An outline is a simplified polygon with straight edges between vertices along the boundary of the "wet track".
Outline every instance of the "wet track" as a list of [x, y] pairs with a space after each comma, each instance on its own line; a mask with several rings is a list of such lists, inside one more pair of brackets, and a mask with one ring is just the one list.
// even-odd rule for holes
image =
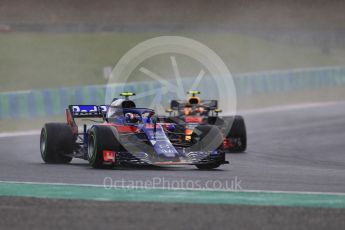
[[[133, 168], [124, 168], [113, 170], [92, 170], [85, 161], [73, 160], [71, 165], [47, 165], [42, 163], [39, 152], [39, 137], [35, 135], [0, 138], [0, 181], [14, 181], [89, 184], [102, 185], [105, 177], [110, 177], [114, 180], [136, 181], [143, 180], [153, 180], [157, 176], [167, 181], [180, 180], [199, 180], [203, 182], [210, 180], [230, 181], [236, 178], [241, 181], [240, 185], [242, 189], [249, 190], [300, 191], [345, 193], [345, 103], [337, 103], [274, 111], [264, 111], [252, 113], [245, 113], [248, 133], [248, 151], [242, 154], [228, 154], [227, 158], [232, 164], [223, 166], [218, 170], [200, 171], [191, 166], [182, 167], [150, 168], [139, 169]], [[140, 227], [142, 223], [152, 223], [151, 228], [162, 228], [168, 226], [172, 229], [181, 229], [189, 223], [191, 229], [236, 227], [239, 229], [254, 228], [258, 226], [265, 229], [288, 229], [297, 227], [301, 229], [341, 228], [345, 226], [344, 219], [344, 209], [334, 209], [271, 207], [212, 205], [129, 203], [82, 201], [64, 201], [1, 197], [0, 213], [3, 217], [3, 227], [23, 228], [25, 226], [15, 222], [17, 217], [28, 221], [28, 225], [37, 229], [51, 227], [48, 220], [58, 223], [54, 228], [79, 227], [84, 229], [102, 227], [110, 227], [117, 222], [128, 228]], [[92, 215], [103, 211], [104, 215], [90, 225], [82, 222], [71, 222], [76, 218], [91, 218]], [[33, 218], [29, 206], [37, 212], [37, 218]], [[199, 221], [190, 221], [193, 217], [192, 213], [197, 214]], [[51, 206], [56, 208], [52, 215], [48, 211]], [[160, 220], [154, 219], [156, 215], [161, 215]], [[175, 225], [178, 218], [182, 225]], [[137, 218], [124, 213], [133, 213]], [[16, 219], [11, 213], [16, 213]], [[252, 220], [247, 222], [250, 215]]]
[[240, 180], [242, 189], [251, 190], [309, 191], [316, 192], [345, 192], [345, 104], [341, 103], [279, 111], [269, 111], [258, 113], [249, 113], [244, 115], [247, 123], [248, 137], [248, 149], [246, 153], [240, 154], [227, 154], [227, 160], [231, 161], [230, 165], [223, 165], [219, 170], [207, 171], [200, 171], [192, 166], [138, 169], [134, 168], [123, 168], [115, 170], [92, 170], [85, 161], [76, 159], [69, 165], [49, 165], [43, 164], [39, 153], [39, 139], [38, 135], [0, 138], [0, 181], [17, 181], [89, 184], [103, 184], [104, 177], [108, 176], [115, 180], [152, 180], [158, 176], [167, 180], [197, 180], [204, 181], [217, 179], [223, 181], [230, 180], [236, 177]]

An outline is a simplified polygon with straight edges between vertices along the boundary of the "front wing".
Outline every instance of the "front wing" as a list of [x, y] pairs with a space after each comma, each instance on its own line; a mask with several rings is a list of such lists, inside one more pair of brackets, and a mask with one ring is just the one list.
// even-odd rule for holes
[[155, 159], [148, 154], [143, 152], [134, 153], [124, 152], [117, 152], [115, 158], [115, 163], [121, 165], [129, 164], [136, 165], [155, 165], [159, 166], [168, 165], [196, 165], [216, 163], [225, 164], [229, 164], [229, 162], [225, 160], [225, 155], [223, 151], [219, 151], [216, 155], [213, 151], [213, 153], [201, 152], [190, 152], [185, 154], [178, 157], [173, 160], [167, 160], [169, 161], [163, 160]]

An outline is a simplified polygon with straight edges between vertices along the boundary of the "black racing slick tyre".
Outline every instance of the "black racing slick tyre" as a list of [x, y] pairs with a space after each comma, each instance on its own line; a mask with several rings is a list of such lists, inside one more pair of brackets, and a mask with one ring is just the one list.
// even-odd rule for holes
[[[221, 132], [217, 126], [213, 125], [199, 125], [194, 129], [191, 137], [193, 145], [190, 149], [192, 151], [209, 151], [218, 150], [222, 149], [223, 143], [223, 136]], [[208, 170], [218, 168], [225, 160], [225, 156], [223, 151], [222, 151], [218, 154], [222, 154], [223, 157], [216, 162], [200, 164], [196, 164], [195, 166], [199, 169], [204, 170]]]
[[72, 131], [69, 125], [64, 123], [48, 123], [43, 126], [41, 131], [40, 140], [40, 150], [42, 159], [45, 163], [54, 164], [66, 164], [71, 162], [72, 157], [67, 155], [73, 155], [73, 148], [74, 140]]
[[191, 138], [193, 144], [191, 148], [189, 149], [192, 151], [212, 151], [221, 148], [223, 143], [223, 137], [221, 132], [217, 126], [211, 125], [198, 125], [198, 126], [194, 128]]
[[121, 146], [118, 139], [118, 133], [116, 128], [109, 126], [93, 126], [90, 130], [89, 134], [88, 145], [88, 152], [89, 164], [94, 168], [112, 168], [115, 166], [115, 162], [109, 164], [108, 162], [104, 162], [103, 155], [104, 150], [114, 151], [116, 152], [121, 149]]
[[217, 168], [222, 164], [220, 163], [211, 163], [209, 164], [202, 164], [196, 165], [197, 168], [201, 170], [208, 170]]
[[228, 133], [227, 137], [232, 138], [239, 138], [240, 140], [240, 145], [235, 147], [230, 150], [230, 152], [236, 153], [240, 153], [245, 151], [247, 147], [247, 138], [245, 122], [242, 116], [236, 116], [234, 120], [231, 128], [229, 133]]

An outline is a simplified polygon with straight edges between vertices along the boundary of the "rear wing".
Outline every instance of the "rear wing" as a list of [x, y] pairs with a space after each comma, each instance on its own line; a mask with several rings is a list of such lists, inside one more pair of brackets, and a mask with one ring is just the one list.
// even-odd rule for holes
[[67, 109], [66, 110], [66, 114], [67, 124], [71, 127], [73, 135], [78, 135], [78, 127], [75, 121], [75, 118], [104, 118], [107, 112], [109, 106], [105, 105], [69, 105]]
[[102, 118], [107, 112], [109, 106], [105, 105], [69, 105], [68, 108], [68, 110], [72, 118]]
[[[173, 110], [180, 110], [184, 108], [188, 104], [186, 100], [172, 100], [170, 104], [170, 108]], [[216, 100], [200, 100], [202, 101], [198, 104], [201, 106], [207, 107], [210, 110], [214, 110], [218, 108], [218, 101]]]

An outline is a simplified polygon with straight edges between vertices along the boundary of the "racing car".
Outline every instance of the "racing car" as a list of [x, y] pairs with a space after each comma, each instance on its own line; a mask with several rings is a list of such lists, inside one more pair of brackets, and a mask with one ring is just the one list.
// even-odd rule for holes
[[[228, 163], [225, 158], [225, 154], [222, 148], [223, 140], [221, 131], [215, 126], [207, 126], [195, 127], [199, 132], [192, 133], [190, 141], [185, 141], [186, 134], [177, 131], [174, 123], [160, 123], [154, 110], [147, 108], [137, 108], [135, 103], [128, 98], [135, 95], [135, 93], [125, 92], [120, 94], [121, 98], [114, 98], [110, 105], [69, 105], [66, 111], [66, 123], [46, 123], [41, 130], [40, 141], [40, 150], [43, 162], [55, 164], [61, 163], [65, 164], [70, 163], [73, 158], [80, 158], [88, 161], [93, 168], [113, 168], [118, 166], [135, 165], [194, 165], [200, 169], [213, 169]], [[77, 125], [77, 121], [84, 121], [82, 125]]]
[[223, 143], [222, 147], [225, 152], [245, 152], [247, 145], [247, 139], [245, 122], [243, 117], [238, 115], [234, 116], [218, 116], [223, 111], [218, 108], [218, 100], [201, 100], [198, 96], [201, 92], [193, 90], [186, 93], [191, 96], [186, 100], [172, 100], [170, 103], [170, 108], [165, 111], [170, 115], [167, 117], [161, 119], [178, 125], [180, 131], [186, 133], [186, 139], [190, 140], [197, 126], [199, 130], [202, 125], [208, 126], [211, 125], [215, 125], [221, 130], [223, 138]]

